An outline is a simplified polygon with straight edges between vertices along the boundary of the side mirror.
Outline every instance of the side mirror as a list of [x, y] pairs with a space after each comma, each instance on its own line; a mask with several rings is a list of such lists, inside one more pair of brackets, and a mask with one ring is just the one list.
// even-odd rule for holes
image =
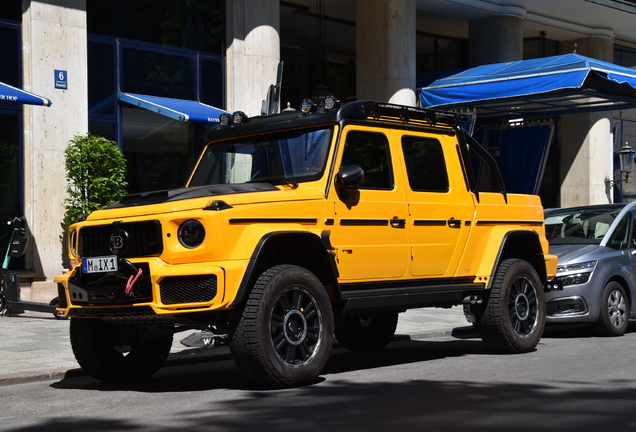
[[340, 167], [339, 174], [341, 181], [345, 186], [352, 187], [360, 185], [364, 180], [364, 170], [360, 167], [356, 165], [344, 165]]

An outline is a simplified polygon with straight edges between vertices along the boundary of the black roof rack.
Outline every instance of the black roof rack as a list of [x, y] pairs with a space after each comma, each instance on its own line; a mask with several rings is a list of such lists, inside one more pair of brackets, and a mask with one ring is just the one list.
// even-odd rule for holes
[[207, 133], [206, 142], [226, 139], [238, 136], [264, 133], [287, 129], [317, 126], [338, 123], [343, 120], [350, 119], [363, 121], [368, 120], [402, 124], [411, 126], [442, 127], [450, 128], [462, 123], [470, 123], [470, 115], [373, 101], [357, 101], [343, 104], [331, 110], [319, 109], [310, 113], [305, 113], [301, 111], [287, 111], [277, 114], [253, 117], [240, 124], [218, 125], [214, 127]]

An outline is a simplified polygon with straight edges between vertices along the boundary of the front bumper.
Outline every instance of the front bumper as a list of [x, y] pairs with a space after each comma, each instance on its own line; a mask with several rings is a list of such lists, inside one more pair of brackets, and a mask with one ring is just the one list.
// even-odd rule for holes
[[[219, 263], [204, 263], [171, 265], [157, 259], [141, 259], [121, 260], [117, 272], [94, 274], [83, 274], [80, 266], [75, 267], [72, 271], [55, 279], [60, 287], [60, 302], [58, 306], [58, 314], [65, 317], [137, 316], [183, 314], [227, 309], [239, 285], [235, 281], [240, 280], [248, 261], [234, 261]], [[227, 283], [228, 274], [232, 283]]]

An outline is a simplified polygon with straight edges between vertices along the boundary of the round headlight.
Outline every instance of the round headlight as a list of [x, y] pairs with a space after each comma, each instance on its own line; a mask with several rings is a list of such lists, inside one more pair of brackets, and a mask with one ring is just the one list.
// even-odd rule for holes
[[326, 97], [324, 101], [324, 105], [325, 109], [329, 110], [333, 109], [336, 105], [338, 101], [336, 97], [332, 95], [330, 95]]
[[227, 125], [232, 123], [232, 115], [228, 113], [224, 113], [220, 115], [219, 119], [219, 123], [223, 126], [227, 126]]
[[302, 112], [309, 113], [314, 110], [315, 106], [315, 104], [309, 99], [304, 99], [301, 104], [300, 109]]
[[181, 224], [178, 230], [178, 237], [180, 242], [184, 247], [189, 248], [195, 248], [201, 245], [204, 240], [205, 236], [205, 229], [203, 225], [199, 221], [195, 220], [187, 220]]
[[77, 256], [76, 249], [77, 234], [77, 230], [74, 229], [70, 231], [69, 242], [70, 249], [71, 255], [75, 257]]
[[236, 124], [241, 124], [246, 122], [247, 120], [247, 116], [244, 112], [240, 111], [237, 111], [232, 114], [232, 116], [233, 122]]

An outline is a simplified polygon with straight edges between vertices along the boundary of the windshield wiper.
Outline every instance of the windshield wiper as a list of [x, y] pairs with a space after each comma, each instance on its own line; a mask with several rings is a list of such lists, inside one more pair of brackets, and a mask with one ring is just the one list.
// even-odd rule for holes
[[281, 182], [295, 189], [296, 188], [298, 187], [298, 183], [288, 178], [279, 176], [273, 176], [271, 177], [256, 178], [248, 181], [246, 182], [248, 183], [267, 182], [272, 183], [277, 182]]

